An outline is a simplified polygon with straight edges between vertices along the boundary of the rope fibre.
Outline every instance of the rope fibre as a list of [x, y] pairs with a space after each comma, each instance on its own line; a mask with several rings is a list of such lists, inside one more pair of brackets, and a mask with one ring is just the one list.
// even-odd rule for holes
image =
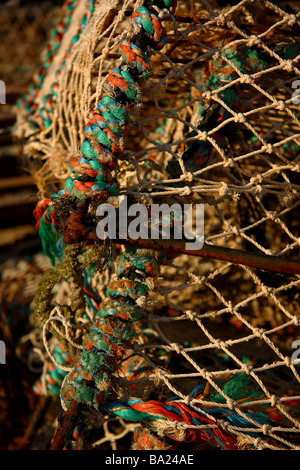
[[[113, 159], [111, 154], [116, 155], [121, 157], [123, 149], [119, 149], [117, 137], [121, 137], [123, 134], [122, 132], [118, 133], [119, 128], [123, 129], [125, 121], [130, 116], [123, 116], [121, 120], [118, 114], [118, 121], [114, 113], [109, 129], [103, 135], [103, 130], [107, 124], [104, 120], [109, 114], [107, 107], [112, 106], [109, 110], [112, 115], [112, 108], [115, 114], [116, 111], [116, 101], [111, 101], [111, 97], [107, 101], [109, 105], [101, 101], [99, 105], [97, 119], [93, 120], [94, 115], [92, 115], [91, 119], [86, 128], [86, 134], [88, 138], [84, 143], [82, 147], [84, 158], [83, 160], [75, 159], [72, 164], [72, 170], [73, 176], [67, 180], [64, 191], [59, 194], [59, 197], [55, 196], [53, 200], [63, 200], [63, 198], [68, 199], [71, 194], [77, 198], [79, 194], [82, 198], [81, 202], [76, 201], [76, 210], [78, 207], [78, 212], [71, 214], [67, 223], [67, 227], [64, 233], [65, 236], [64, 241], [69, 244], [71, 236], [71, 241], [78, 241], [82, 239], [82, 233], [86, 227], [83, 227], [80, 218], [80, 211], [82, 214], [82, 210], [86, 210], [82, 201], [85, 197], [89, 198], [92, 197], [93, 191], [101, 191], [100, 198], [107, 199], [115, 195], [117, 186], [111, 177], [111, 170], [114, 169], [110, 166]], [[122, 71], [118, 70], [108, 75], [108, 81], [113, 87], [117, 87], [116, 83], [122, 88], [127, 91], [125, 100], [131, 100], [135, 101], [138, 97], [138, 92], [136, 87], [134, 87], [132, 81], [128, 80], [128, 76]], [[216, 72], [214, 76], [212, 76], [212, 82], [217, 79], [218, 80], [219, 76], [228, 78], [229, 77], [232, 82], [232, 77], [229, 76], [232, 72], [232, 67], [238, 68], [239, 72], [245, 73], [242, 67], [242, 62], [235, 62], [236, 59], [231, 57], [230, 50], [229, 53], [223, 56], [220, 64], [225, 57], [226, 62], [229, 56], [231, 60], [229, 69], [226, 77], [226, 67], [222, 67], [218, 76], [218, 65], [216, 68]], [[235, 105], [233, 97], [234, 99], [235, 96], [231, 89], [226, 97], [226, 90], [221, 95], [223, 110], [221, 107], [221, 113], [225, 114], [224, 120], [229, 117], [224, 112], [228, 107], [235, 112], [239, 110], [239, 105], [238, 100]], [[247, 48], [243, 48], [242, 52], [245, 63], [249, 58], [252, 62], [253, 69], [248, 71], [252, 74], [256, 66], [258, 70], [263, 70], [267, 67], [262, 60], [259, 65], [256, 65], [258, 57], [255, 50], [248, 49], [249, 57], [245, 54]], [[50, 226], [49, 222], [54, 220], [54, 226], [57, 227], [54, 214], [48, 206], [47, 210], [41, 220], [40, 230], [42, 237], [45, 232], [44, 228]], [[56, 228], [54, 233], [55, 237], [49, 238], [51, 248], [45, 244], [45, 251], [49, 253], [53, 261], [59, 252], [55, 251], [58, 232]], [[99, 161], [102, 166], [98, 166], [91, 168], [91, 160], [87, 159], [95, 156], [93, 155], [99, 150], [103, 151], [103, 144], [106, 151], [104, 160]], [[201, 154], [201, 149], [204, 148], [207, 152], [207, 145], [203, 145], [203, 141], [196, 141], [197, 147], [200, 148], [200, 158], [202, 164], [203, 158]], [[127, 283], [126, 289], [123, 285], [124, 291], [122, 295], [126, 297], [128, 293], [128, 287], [131, 295], [134, 286]], [[190, 164], [192, 164], [192, 169], [196, 170], [196, 176], [198, 165], [194, 166], [194, 153], [193, 151]], [[50, 202], [51, 201], [47, 201], [40, 204], [37, 212], [39, 217], [41, 213], [40, 210], [45, 208], [41, 206]], [[119, 295], [116, 289], [117, 295], [113, 290], [109, 290], [109, 296], [112, 292], [114, 297]], [[124, 75], [130, 83], [128, 87], [128, 83], [124, 85]], [[92, 392], [90, 396], [91, 401], [95, 400]], [[175, 171], [178, 172], [178, 165], [175, 164]], [[82, 180], [82, 174], [89, 177]], [[140, 289], [145, 289], [145, 286], [141, 283]], [[142, 78], [144, 73], [139, 70], [139, 73]], [[200, 118], [203, 111], [200, 107]], [[143, 55], [143, 63], [147, 63]], [[216, 88], [220, 84], [216, 80]], [[55, 209], [55, 204], [50, 207]], [[259, 136], [255, 136], [259, 141]], [[98, 335], [98, 331], [96, 330], [96, 336]], [[114, 88], [114, 93], [116, 93], [116, 89]], [[222, 122], [221, 118], [217, 120]], [[220, 108], [216, 111], [220, 112]], [[194, 138], [192, 143], [194, 146]], [[225, 138], [225, 140], [225, 146], [227, 143]], [[190, 150], [190, 146], [188, 146], [188, 150]], [[54, 243], [50, 242], [54, 239]], [[99, 126], [101, 130], [99, 133]], [[43, 220], [45, 224], [43, 227]], [[171, 164], [171, 170], [173, 170]], [[107, 171], [107, 165], [109, 168]], [[59, 207], [59, 203], [56, 207]], [[149, 69], [146, 73], [148, 74]], [[103, 160], [103, 155], [101, 157]]]

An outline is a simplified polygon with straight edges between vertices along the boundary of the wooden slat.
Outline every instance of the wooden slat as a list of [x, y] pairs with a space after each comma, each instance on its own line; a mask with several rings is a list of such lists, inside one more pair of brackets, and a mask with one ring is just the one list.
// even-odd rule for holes
[[6, 190], [10, 190], [18, 188], [18, 189], [31, 187], [35, 187], [35, 182], [32, 176], [21, 176], [5, 178], [0, 179], [0, 191]]

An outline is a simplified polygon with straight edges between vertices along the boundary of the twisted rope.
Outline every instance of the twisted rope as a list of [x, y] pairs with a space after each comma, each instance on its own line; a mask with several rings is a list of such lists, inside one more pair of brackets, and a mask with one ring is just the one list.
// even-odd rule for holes
[[112, 393], [112, 385], [118, 386], [118, 381], [114, 376], [134, 336], [134, 323], [141, 319], [144, 311], [137, 303], [140, 296], [147, 296], [154, 288], [154, 281], [159, 272], [159, 264], [150, 252], [139, 250], [133, 250], [129, 252], [125, 252], [119, 264], [118, 271], [118, 279], [110, 284], [107, 291], [108, 298], [103, 304], [95, 317], [93, 324], [83, 343], [83, 350], [76, 362], [74, 368], [66, 378], [61, 391], [62, 404], [65, 409], [70, 406], [72, 400], [85, 403], [97, 409]]

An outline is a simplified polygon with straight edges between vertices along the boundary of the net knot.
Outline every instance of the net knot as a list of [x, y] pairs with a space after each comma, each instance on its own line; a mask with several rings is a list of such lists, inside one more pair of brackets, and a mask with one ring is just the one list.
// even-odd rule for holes
[[253, 177], [252, 178], [251, 176], [250, 183], [255, 185], [258, 184], [262, 183], [263, 181], [263, 176], [260, 174], [257, 175]]
[[227, 183], [223, 182], [221, 182], [221, 186], [219, 190], [219, 194], [221, 197], [226, 195], [229, 194], [230, 191], [229, 191]]
[[266, 152], [266, 153], [270, 154], [274, 152], [274, 148], [273, 148], [272, 144], [269, 143], [267, 144], [262, 147], [262, 151]]
[[184, 399], [184, 403], [188, 406], [190, 406], [192, 399], [191, 395], [187, 395]]
[[290, 357], [289, 356], [285, 356], [287, 357], [284, 357], [284, 363], [287, 367], [291, 367], [292, 361]]
[[255, 328], [253, 331], [255, 335], [259, 337], [261, 340], [264, 337], [265, 329], [261, 328]]
[[[180, 179], [190, 182], [194, 181], [193, 180], [193, 174], [190, 172], [186, 172], [180, 176]], [[184, 189], [185, 191], [187, 187], [189, 191], [187, 194], [187, 195], [191, 194], [192, 191], [190, 187], [186, 186]], [[184, 193], [185, 195], [185, 192]]]
[[240, 229], [238, 227], [234, 226], [232, 226], [232, 232], [237, 236], [241, 235], [240, 234]]
[[261, 430], [262, 428], [262, 431], [264, 435], [268, 435], [270, 431], [272, 428], [271, 426], [267, 424], [263, 424]]
[[[273, 289], [271, 287], [265, 286], [264, 287], [262, 290], [264, 295], [269, 296], [273, 294]], [[273, 252], [268, 253], [271, 255], [273, 255]]]
[[250, 375], [253, 369], [253, 367], [251, 365], [244, 363], [241, 365], [241, 369], [248, 375]]
[[178, 344], [176, 343], [170, 343], [170, 345], [174, 350], [177, 354], [180, 354], [183, 348]]
[[188, 196], [192, 194], [193, 193], [192, 189], [188, 186], [185, 186], [181, 191], [181, 196]]
[[208, 135], [207, 131], [200, 131], [198, 134], [198, 136], [199, 140], [203, 140], [206, 141], [208, 137]]
[[275, 395], [271, 395], [270, 398], [270, 403], [271, 407], [275, 407], [280, 401], [278, 397]]
[[299, 326], [300, 324], [300, 317], [296, 315], [295, 315], [293, 319], [294, 323], [295, 326]]
[[255, 186], [254, 190], [256, 194], [261, 194], [263, 191], [263, 187], [260, 185], [256, 185], [258, 186]]
[[217, 24], [219, 26], [225, 26], [227, 22], [225, 15], [221, 14], [217, 17], [216, 25]]
[[193, 320], [197, 317], [196, 313], [191, 310], [187, 310], [186, 313], [187, 317], [192, 321], [195, 321]]
[[176, 78], [180, 78], [182, 76], [183, 72], [181, 69], [176, 69], [178, 70], [173, 71], [172, 76]]
[[216, 61], [220, 59], [221, 57], [221, 53], [218, 49], [214, 54], [212, 58], [212, 59]]
[[284, 60], [281, 65], [283, 69], [287, 71], [288, 72], [292, 72], [294, 69], [293, 61], [291, 60]]
[[257, 45], [261, 44], [261, 40], [256, 36], [255, 35], [251, 35], [249, 40], [248, 42], [248, 46], [251, 47], [255, 45]]
[[155, 378], [155, 384], [158, 385], [165, 382], [166, 378], [166, 372], [160, 367], [156, 367], [154, 372]]
[[240, 80], [241, 85], [242, 84], [244, 83], [249, 84], [253, 84], [254, 82], [254, 80], [248, 75], [243, 75]]
[[226, 346], [224, 341], [220, 340], [221, 339], [216, 339], [214, 342], [215, 346], [219, 349], [224, 349], [225, 345]]
[[136, 302], [139, 307], [144, 308], [147, 304], [147, 300], [146, 296], [141, 296], [135, 300], [137, 301]]
[[273, 211], [267, 211], [266, 214], [266, 216], [270, 219], [275, 222], [277, 219], [277, 213]]
[[261, 438], [257, 437], [259, 438], [255, 438], [253, 441], [253, 444], [255, 448], [259, 448], [259, 446], [261, 442]]
[[297, 23], [297, 19], [296, 15], [292, 14], [291, 14], [287, 16], [288, 19], [287, 24], [290, 26], [292, 26], [296, 24]]
[[234, 410], [236, 407], [236, 401], [232, 399], [229, 396], [226, 400], [227, 405], [230, 410]]
[[279, 100], [281, 101], [278, 101], [276, 108], [277, 109], [281, 111], [285, 110], [286, 108], [286, 104], [283, 100]]
[[233, 159], [229, 159], [225, 161], [223, 165], [224, 168], [233, 167], [235, 166], [235, 163]]
[[202, 95], [202, 98], [206, 100], [210, 101], [212, 97], [212, 92], [208, 90], [209, 91], [205, 91]]
[[245, 117], [242, 113], [238, 113], [238, 115], [237, 113], [234, 119], [234, 122], [241, 123], [242, 123], [246, 122], [246, 118]]

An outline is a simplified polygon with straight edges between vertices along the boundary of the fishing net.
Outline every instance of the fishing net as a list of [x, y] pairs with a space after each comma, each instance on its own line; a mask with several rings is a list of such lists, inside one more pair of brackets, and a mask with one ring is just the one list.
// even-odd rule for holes
[[[44, 371], [34, 390], [39, 394], [59, 396], [64, 410], [82, 418], [69, 442], [60, 443], [59, 426], [53, 446], [102, 449], [109, 443], [115, 450], [131, 444], [133, 449], [219, 448], [226, 449], [299, 449], [299, 366], [295, 355], [299, 337], [299, 229], [299, 108], [297, 88], [300, 36], [298, 7], [291, 3], [267, 2], [179, 1], [176, 6], [170, 1], [80, 1], [64, 3], [64, 17], [52, 36], [43, 66], [35, 76], [29, 93], [18, 102], [16, 136], [24, 141], [25, 164], [34, 176], [41, 198], [35, 213], [43, 247], [54, 265], [43, 277], [36, 294], [34, 321], [42, 335], [46, 355]], [[117, 240], [101, 242], [95, 235], [97, 206], [108, 202], [118, 208], [118, 195], [126, 195], [130, 204], [139, 203], [150, 209], [151, 203], [204, 204], [205, 246], [196, 253], [188, 253], [177, 240], [167, 242]], [[67, 412], [60, 425], [67, 426]]]

